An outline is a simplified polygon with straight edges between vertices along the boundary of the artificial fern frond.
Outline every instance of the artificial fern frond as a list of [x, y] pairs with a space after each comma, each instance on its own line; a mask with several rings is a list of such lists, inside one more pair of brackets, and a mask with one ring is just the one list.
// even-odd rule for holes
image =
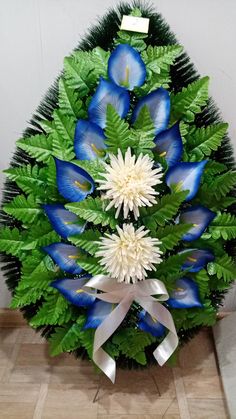
[[177, 224], [175, 225], [168, 225], [162, 228], [158, 228], [156, 231], [156, 237], [161, 241], [160, 250], [164, 252], [167, 250], [172, 250], [179, 242], [182, 238], [183, 235], [187, 233], [192, 226], [192, 224]]
[[154, 47], [149, 45], [145, 51], [143, 51], [141, 55], [143, 60], [146, 65], [147, 71], [150, 71], [152, 73], [160, 74], [162, 70], [169, 71], [170, 65], [172, 65], [177, 57], [179, 56], [183, 49], [183, 47], [179, 45], [154, 46]]
[[84, 170], [90, 174], [90, 176], [95, 180], [93, 181], [97, 181], [101, 179], [101, 175], [99, 175], [105, 171], [105, 168], [101, 160], [99, 159], [94, 159], [92, 160], [74, 160], [73, 163], [84, 169]]
[[74, 118], [75, 120], [81, 118], [85, 118], [86, 116], [86, 112], [83, 106], [83, 102], [79, 99], [77, 91], [69, 87], [65, 79], [61, 78], [60, 77], [59, 84], [59, 93], [58, 100], [61, 113], [64, 115], [70, 116]]
[[89, 229], [87, 230], [81, 234], [75, 236], [71, 236], [67, 239], [72, 243], [86, 251], [92, 255], [94, 255], [98, 249], [98, 245], [97, 241], [99, 240], [101, 236], [101, 232], [97, 230]]
[[69, 324], [61, 327], [57, 327], [52, 335], [50, 336], [49, 341], [50, 355], [53, 356], [59, 355], [61, 353], [71, 351], [80, 347], [80, 341], [81, 325], [77, 323], [72, 323], [74, 324]]
[[25, 223], [33, 223], [36, 219], [42, 212], [42, 210], [37, 200], [33, 195], [29, 195], [27, 198], [23, 195], [18, 195], [9, 203], [4, 206], [3, 209], [6, 213], [21, 221]]
[[35, 225], [31, 227], [29, 234], [22, 248], [24, 250], [32, 250], [34, 249], [43, 247], [55, 242], [59, 242], [61, 241], [61, 237], [53, 230], [51, 225], [46, 219], [43, 223], [42, 220], [39, 225]]
[[33, 327], [38, 327], [46, 324], [51, 325], [57, 324], [60, 325], [64, 323], [68, 314], [68, 303], [66, 299], [62, 295], [58, 293], [54, 293], [46, 296], [46, 300], [39, 309], [37, 313], [30, 321], [30, 325]]
[[172, 123], [179, 120], [179, 119], [183, 119], [188, 122], [192, 122], [194, 119], [194, 114], [201, 112], [202, 107], [206, 105], [208, 98], [208, 93], [209, 77], [204, 77], [190, 84], [175, 95], [171, 95], [171, 121]]
[[167, 194], [162, 197], [158, 203], [153, 206], [142, 211], [142, 221], [146, 227], [147, 227], [151, 230], [155, 230], [158, 225], [163, 226], [176, 215], [178, 211], [180, 206], [184, 201], [189, 191], [182, 191], [174, 193], [170, 194]]
[[230, 171], [229, 171], [225, 173], [217, 176], [207, 185], [206, 185], [210, 191], [210, 193], [215, 195], [218, 200], [219, 200], [224, 197], [229, 193], [231, 189], [235, 187], [236, 183], [236, 172]]
[[20, 256], [22, 247], [24, 245], [25, 235], [16, 228], [11, 229], [8, 227], [6, 227], [1, 229], [0, 242], [0, 252], [4, 252], [11, 255], [16, 256]]
[[217, 216], [212, 222], [209, 228], [209, 231], [212, 236], [212, 238], [217, 240], [221, 237], [225, 240], [229, 240], [235, 238], [236, 238], [236, 218], [233, 214], [227, 213], [221, 213], [217, 215]]
[[90, 58], [93, 64], [93, 68], [92, 72], [95, 77], [97, 81], [99, 77], [103, 77], [106, 78], [107, 76], [107, 72], [108, 60], [110, 56], [110, 52], [106, 51], [100, 47], [99, 46], [90, 51]]
[[115, 41], [115, 45], [124, 44], [128, 44], [135, 48], [136, 49], [141, 52], [142, 51], [146, 48], [146, 45], [144, 39], [148, 37], [147, 36], [146, 34], [133, 32], [125, 31], [122, 30], [117, 32], [117, 38]]
[[35, 193], [38, 195], [44, 194], [44, 189], [46, 182], [46, 178], [43, 170], [37, 165], [33, 166], [29, 165], [23, 165], [19, 167], [12, 167], [4, 171], [6, 175], [10, 180], [15, 181], [19, 188], [21, 188], [24, 193], [28, 194]]
[[111, 104], [108, 104], [107, 109], [107, 115], [105, 133], [106, 139], [105, 141], [109, 149], [112, 153], [117, 154], [118, 148], [125, 152], [129, 145], [129, 135], [130, 137], [129, 127], [128, 123], [121, 119], [117, 112]]
[[37, 161], [42, 162], [48, 162], [49, 159], [52, 154], [52, 146], [51, 142], [49, 138], [42, 134], [37, 134], [37, 135], [30, 137], [23, 138], [17, 141], [17, 146], [26, 152], [32, 157], [36, 159]]
[[89, 57], [89, 53], [84, 51], [76, 51], [73, 55], [64, 59], [64, 76], [66, 80], [69, 87], [73, 89], [77, 89], [78, 94], [79, 98], [82, 98], [88, 94], [90, 90], [93, 86], [96, 81], [96, 79], [92, 73], [94, 66], [92, 62]]
[[152, 155], [151, 151], [154, 147], [155, 130], [148, 106], [144, 105], [141, 109], [137, 118], [134, 124], [134, 129], [131, 130], [131, 143], [136, 155], [139, 155], [140, 153]]
[[49, 136], [52, 140], [53, 155], [59, 159], [69, 161], [75, 159], [74, 146], [74, 135], [75, 125], [73, 116], [68, 116], [64, 115], [61, 111], [57, 110], [53, 112], [54, 120], [54, 124], [55, 128]]
[[192, 252], [191, 250], [188, 252], [175, 254], [170, 256], [158, 265], [156, 267], [155, 275], [159, 278], [160, 278], [165, 275], [165, 280], [169, 281], [168, 280], [168, 277], [172, 277], [181, 270], [181, 267], [186, 260], [187, 256]]
[[208, 270], [209, 275], [216, 275], [218, 279], [223, 279], [223, 281], [228, 282], [235, 280], [236, 276], [236, 267], [235, 263], [230, 256], [229, 257], [226, 253], [222, 256], [216, 258], [213, 262], [209, 263], [207, 268]]
[[188, 151], [190, 161], [197, 161], [203, 159], [204, 155], [208, 156], [220, 146], [223, 139], [226, 133], [229, 124], [223, 123], [218, 123], [220, 124], [208, 125], [207, 127], [195, 128], [191, 128], [186, 138], [187, 153]]
[[86, 197], [86, 200], [76, 203], [70, 203], [66, 204], [66, 208], [70, 211], [74, 213], [83, 219], [91, 222], [96, 225], [100, 224], [103, 226], [110, 225], [111, 228], [115, 228], [118, 222], [115, 218], [113, 211], [110, 210], [108, 211], [105, 210], [107, 204], [99, 198]]
[[86, 255], [80, 255], [80, 257], [78, 260], [78, 264], [87, 272], [93, 275], [104, 274], [106, 273], [105, 269], [100, 265], [99, 260], [99, 259], [92, 256]]

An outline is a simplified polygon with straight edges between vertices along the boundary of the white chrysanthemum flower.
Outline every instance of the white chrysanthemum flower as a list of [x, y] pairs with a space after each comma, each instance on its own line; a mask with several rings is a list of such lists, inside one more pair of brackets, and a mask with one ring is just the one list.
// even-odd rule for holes
[[155, 270], [154, 264], [159, 264], [162, 260], [160, 256], [162, 253], [158, 247], [161, 243], [158, 239], [149, 237], [147, 237], [149, 230], [144, 230], [143, 226], [136, 230], [132, 224], [124, 224], [122, 229], [117, 226], [118, 235], [116, 234], [106, 234], [106, 237], [103, 237], [99, 243], [99, 249], [96, 253], [96, 256], [102, 258], [100, 263], [103, 265], [111, 277], [117, 278], [118, 282], [126, 281], [126, 283], [135, 282], [145, 279], [147, 275], [147, 271]]
[[107, 210], [114, 206], [117, 209], [116, 214], [116, 219], [118, 216], [123, 205], [124, 218], [127, 218], [129, 211], [133, 211], [135, 219], [137, 219], [139, 215], [139, 207], [148, 206], [152, 206], [156, 201], [155, 196], [159, 194], [154, 188], [155, 185], [162, 183], [160, 179], [162, 176], [162, 168], [153, 168], [154, 163], [152, 159], [147, 155], [140, 154], [137, 159], [131, 155], [131, 150], [127, 149], [124, 159], [120, 150], [118, 150], [118, 156], [110, 155], [110, 165], [104, 163], [106, 169], [106, 173], [101, 173], [102, 179], [98, 181], [100, 184], [98, 190], [105, 191], [104, 198], [111, 200], [106, 209]]

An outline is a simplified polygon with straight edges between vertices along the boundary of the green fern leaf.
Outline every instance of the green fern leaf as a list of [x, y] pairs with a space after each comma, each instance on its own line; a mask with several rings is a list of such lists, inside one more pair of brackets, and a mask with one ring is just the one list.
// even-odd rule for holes
[[207, 127], [195, 128], [190, 129], [189, 133], [186, 139], [187, 141], [186, 145], [189, 156], [190, 161], [197, 161], [203, 159], [204, 155], [208, 156], [220, 146], [223, 139], [228, 128], [228, 124], [224, 123], [221, 123], [213, 125], [208, 125]]
[[142, 365], [146, 365], [146, 358], [144, 350], [146, 346], [148, 346], [157, 340], [150, 334], [143, 331], [132, 328], [124, 328], [113, 335], [112, 342], [116, 345], [118, 345], [120, 352], [124, 355], [135, 360]]
[[165, 280], [169, 281], [168, 280], [169, 276], [170, 277], [172, 278], [176, 273], [178, 274], [180, 270], [181, 272], [181, 267], [186, 260], [187, 256], [192, 252], [191, 250], [188, 252], [184, 252], [186, 253], [172, 255], [170, 256], [158, 265], [156, 267], [155, 276], [158, 278], [162, 278], [160, 277], [165, 276]]
[[163, 226], [176, 215], [178, 211], [180, 206], [184, 201], [189, 191], [182, 191], [176, 193], [164, 195], [157, 204], [153, 206], [142, 211], [142, 221], [146, 227], [147, 227], [151, 230], [156, 230], [157, 226]]
[[131, 131], [131, 135], [130, 139], [132, 147], [137, 155], [141, 153], [148, 154], [152, 157], [152, 150], [154, 146], [155, 130], [153, 122], [148, 108], [145, 104], [142, 108], [135, 122], [134, 127]]
[[143, 60], [146, 65], [146, 70], [153, 73], [160, 74], [162, 69], [163, 70], [169, 71], [170, 65], [172, 65], [177, 57], [179, 56], [183, 49], [183, 47], [179, 45], [156, 46], [153, 47], [149, 45], [145, 51], [143, 51], [141, 55]]
[[160, 249], [164, 252], [167, 250], [172, 250], [179, 242], [182, 238], [183, 235], [187, 233], [192, 226], [192, 224], [177, 224], [175, 225], [168, 225], [162, 228], [158, 228], [156, 232], [156, 236], [161, 242]]
[[227, 195], [230, 190], [235, 187], [236, 181], [236, 172], [230, 171], [229, 171], [225, 173], [217, 176], [207, 185], [210, 192], [210, 194], [214, 194], [217, 199], [219, 200]]
[[58, 293], [53, 293], [55, 294], [50, 294], [46, 296], [46, 300], [39, 309], [37, 313], [30, 321], [30, 325], [33, 327], [37, 327], [45, 325], [53, 325], [57, 324], [60, 325], [64, 323], [67, 317], [68, 302], [62, 295]]
[[188, 122], [192, 122], [194, 119], [194, 114], [201, 112], [202, 107], [206, 105], [208, 98], [208, 93], [209, 77], [204, 77], [190, 84], [175, 95], [171, 95], [171, 123], [183, 119]]
[[212, 236], [212, 238], [216, 240], [220, 238], [221, 237], [225, 240], [229, 240], [235, 238], [236, 238], [236, 217], [233, 215], [229, 213], [219, 213], [212, 222], [209, 228], [209, 232]]
[[83, 107], [83, 103], [78, 97], [78, 96], [77, 92], [73, 89], [69, 87], [65, 79], [61, 78], [60, 77], [59, 84], [59, 107], [62, 114], [64, 115], [73, 117], [76, 120], [80, 118], [85, 118], [86, 116], [86, 112]]
[[144, 41], [145, 37], [146, 39], [148, 35], [146, 34], [134, 32], [124, 31], [123, 30], [117, 32], [117, 40], [116, 38], [115, 43], [116, 45], [123, 44], [128, 44], [139, 51], [142, 51], [146, 49], [146, 44]]
[[93, 73], [94, 65], [91, 60], [88, 52], [82, 51], [76, 51], [73, 55], [64, 59], [64, 75], [66, 80], [69, 87], [73, 89], [77, 89], [79, 98], [83, 98], [85, 96], [89, 93], [91, 87], [93, 87], [96, 82], [96, 78], [95, 78]]
[[73, 164], [75, 164], [82, 168], [89, 173], [92, 178], [93, 178], [95, 182], [101, 179], [101, 173], [104, 173], [105, 169], [105, 168], [101, 160], [99, 159], [94, 159], [92, 160], [75, 160], [74, 159]]
[[16, 228], [11, 229], [8, 227], [4, 227], [6, 228], [1, 228], [0, 233], [0, 252], [4, 252], [11, 255], [20, 257], [21, 253], [22, 247], [24, 244], [25, 236]]
[[203, 176], [205, 180], [205, 176], [207, 178], [217, 175], [215, 174], [219, 174], [227, 170], [227, 166], [223, 164], [216, 161], [213, 161], [209, 160], [206, 165], [205, 167]]
[[34, 304], [38, 301], [44, 296], [45, 292], [43, 289], [34, 289], [30, 287], [20, 290], [16, 290], [10, 304], [10, 308], [15, 309], [27, 306], [27, 305]]
[[60, 110], [56, 110], [53, 114], [54, 117], [55, 129], [50, 135], [51, 140], [52, 138], [53, 155], [59, 159], [69, 161], [75, 159], [74, 146], [74, 135], [75, 125], [74, 118], [70, 116], [63, 115]]
[[95, 47], [90, 53], [90, 58], [92, 62], [94, 67], [92, 72], [96, 80], [97, 80], [101, 77], [107, 78], [107, 70], [108, 62], [110, 55], [110, 53], [104, 50], [100, 47]]
[[98, 197], [96, 198], [89, 197], [85, 200], [77, 203], [70, 203], [66, 204], [66, 208], [77, 215], [81, 218], [87, 221], [91, 222], [95, 225], [100, 224], [103, 226], [110, 225], [111, 228], [115, 228], [118, 222], [115, 218], [114, 214], [111, 210], [107, 211], [105, 209], [107, 204]]
[[28, 194], [34, 193], [38, 195], [44, 195], [44, 191], [46, 183], [46, 179], [44, 173], [42, 169], [40, 169], [38, 165], [33, 166], [29, 165], [23, 165], [19, 167], [13, 167], [6, 170], [4, 172], [9, 179], [16, 182], [17, 186], [22, 189], [22, 191]]
[[34, 249], [43, 247], [55, 242], [59, 242], [61, 241], [61, 237], [53, 230], [51, 224], [47, 222], [49, 221], [40, 222], [40, 223], [41, 224], [32, 226], [26, 241], [22, 248], [22, 250], [32, 250]]
[[236, 279], [236, 266], [234, 262], [231, 257], [229, 257], [226, 253], [222, 256], [216, 258], [213, 262], [209, 263], [207, 267], [209, 275], [216, 275], [219, 280], [222, 279], [226, 282], [230, 282]]
[[33, 195], [29, 195], [27, 198], [23, 195], [18, 195], [9, 203], [4, 206], [3, 209], [6, 213], [21, 221], [25, 223], [33, 223], [36, 219], [42, 212], [42, 208], [41, 210], [39, 203]]
[[87, 272], [93, 275], [103, 274], [107, 273], [106, 272], [99, 262], [99, 259], [91, 256], [85, 255], [80, 255], [79, 259], [78, 260], [78, 264]]
[[107, 115], [105, 133], [106, 139], [105, 141], [111, 152], [117, 154], [118, 149], [120, 149], [125, 152], [129, 145], [129, 135], [130, 137], [129, 127], [128, 123], [121, 119], [117, 112], [111, 104], [108, 104], [107, 109]]
[[61, 353], [75, 350], [76, 349], [81, 346], [81, 338], [80, 338], [82, 326], [81, 318], [84, 324], [85, 320], [85, 316], [79, 316], [80, 323], [75, 323], [56, 328], [54, 333], [50, 336], [49, 340], [50, 350], [50, 355], [53, 356], [59, 355]]
[[37, 134], [37, 135], [30, 137], [23, 138], [17, 141], [17, 146], [26, 152], [32, 157], [36, 159], [37, 161], [42, 162], [48, 162], [50, 157], [52, 154], [52, 145], [50, 139], [42, 134]]
[[89, 229], [91, 230], [87, 230], [81, 234], [75, 236], [71, 236], [67, 239], [70, 241], [78, 247], [79, 247], [86, 251], [92, 255], [95, 255], [96, 251], [97, 251], [99, 246], [97, 242], [100, 239], [101, 235], [100, 231]]

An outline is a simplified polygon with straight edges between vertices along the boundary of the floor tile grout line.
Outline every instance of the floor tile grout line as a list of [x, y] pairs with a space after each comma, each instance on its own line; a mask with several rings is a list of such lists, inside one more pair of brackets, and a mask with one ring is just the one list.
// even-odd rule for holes
[[179, 412], [180, 416], [181, 419], [191, 419], [190, 413], [189, 410], [188, 403], [185, 391], [184, 384], [181, 372], [181, 369], [178, 367], [174, 367], [173, 370], [174, 381], [176, 392], [176, 396], [179, 408]]
[[21, 345], [22, 337], [22, 333], [21, 335], [20, 330], [18, 330], [17, 336], [15, 341], [13, 344], [11, 355], [10, 355], [6, 365], [4, 373], [1, 380], [2, 383], [8, 383], [10, 378], [10, 376], [14, 367]]
[[37, 401], [35, 406], [34, 413], [32, 419], [42, 419], [43, 417], [43, 412], [48, 392], [48, 383], [41, 383], [38, 395]]

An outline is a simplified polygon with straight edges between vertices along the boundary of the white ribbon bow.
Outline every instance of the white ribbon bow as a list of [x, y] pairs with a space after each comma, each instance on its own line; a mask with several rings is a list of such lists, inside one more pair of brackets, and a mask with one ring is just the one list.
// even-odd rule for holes
[[[178, 338], [173, 319], [168, 309], [158, 302], [167, 300], [169, 296], [165, 286], [162, 281], [155, 279], [148, 279], [132, 284], [118, 283], [117, 280], [103, 275], [96, 275], [88, 281], [83, 288], [85, 292], [89, 293], [88, 288], [94, 288], [104, 292], [96, 295], [96, 298], [111, 303], [119, 303], [116, 307], [103, 321], [97, 328], [94, 336], [93, 359], [97, 365], [107, 376], [113, 383], [115, 382], [116, 368], [116, 362], [102, 349], [102, 345], [106, 342], [119, 326], [125, 317], [134, 301], [136, 302], [152, 316], [156, 319], [169, 330], [167, 335], [162, 342], [158, 345], [153, 354], [158, 363], [162, 366], [169, 358], [173, 353], [178, 345]], [[158, 295], [158, 297], [152, 297], [152, 295]]]
[[[178, 345], [178, 338], [173, 320], [171, 315], [167, 308], [157, 301], [164, 301], [168, 300], [169, 296], [165, 286], [162, 281], [155, 279], [148, 279], [132, 284], [118, 283], [117, 280], [104, 275], [96, 275], [88, 281], [83, 288], [85, 292], [89, 293], [88, 288], [94, 288], [104, 293], [96, 294], [96, 298], [111, 303], [119, 303], [116, 307], [103, 321], [97, 328], [94, 336], [93, 359], [95, 363], [107, 376], [113, 383], [115, 382], [116, 370], [116, 362], [102, 348], [102, 346], [122, 323], [134, 300], [153, 317], [166, 327], [169, 331], [167, 335], [152, 353], [161, 367], [173, 353]], [[158, 295], [158, 297], [152, 297], [152, 295]]]

